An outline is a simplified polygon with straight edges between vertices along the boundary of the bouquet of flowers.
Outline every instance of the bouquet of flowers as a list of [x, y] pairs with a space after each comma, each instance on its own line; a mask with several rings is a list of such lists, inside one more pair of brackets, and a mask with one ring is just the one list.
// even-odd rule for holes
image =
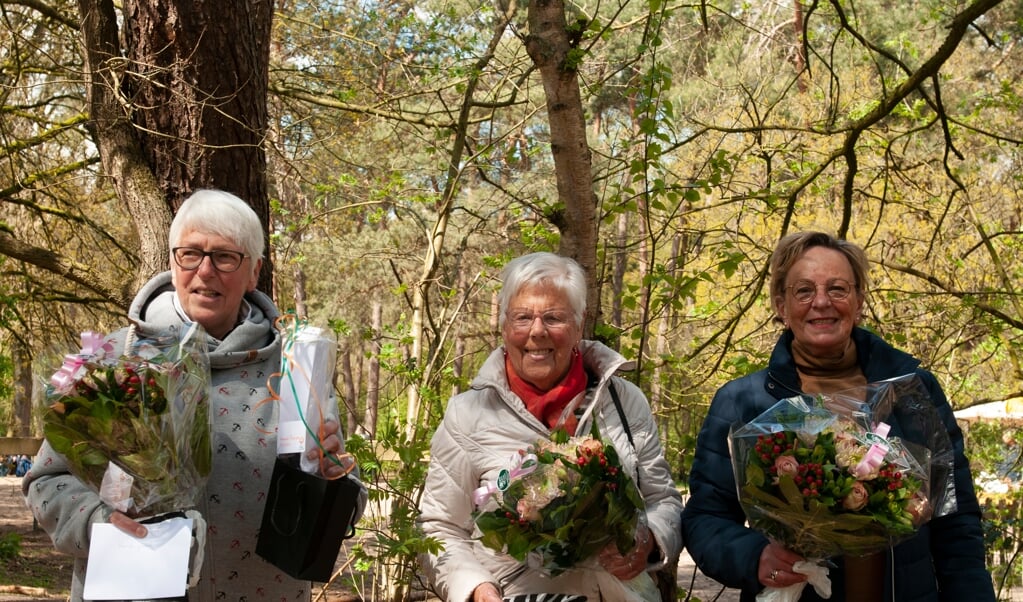
[[82, 333], [82, 352], [65, 356], [64, 365], [53, 375], [46, 389], [47, 408], [43, 417], [45, 437], [53, 448], [66, 457], [71, 472], [101, 495], [105, 502], [135, 518], [194, 507], [211, 468], [210, 425], [208, 393], [210, 375], [204, 340], [195, 327], [181, 338], [176, 336], [135, 342], [121, 357], [113, 353], [112, 345], [95, 332]]
[[[869, 384], [866, 390], [848, 391], [838, 395], [784, 399], [745, 426], [732, 431], [729, 442], [740, 502], [751, 526], [806, 557], [817, 559], [840, 554], [859, 556], [878, 551], [912, 536], [923, 522], [954, 510], [954, 497], [947, 499], [952, 487], [951, 474], [952, 450], [946, 433], [916, 376]], [[923, 433], [925, 440], [910, 441], [906, 436]], [[900, 437], [892, 436], [892, 425], [898, 425]]]
[[502, 470], [497, 481], [480, 488], [473, 495], [478, 510], [473, 515], [483, 544], [492, 549], [505, 552], [521, 562], [525, 562], [552, 575], [557, 575], [592, 557], [610, 542], [615, 542], [623, 555], [634, 546], [634, 535], [644, 507], [643, 499], [635, 483], [622, 467], [615, 448], [601, 438], [595, 428], [591, 436], [570, 438], [562, 431], [556, 431], [553, 440], [541, 440], [523, 455], [517, 454], [508, 469]]

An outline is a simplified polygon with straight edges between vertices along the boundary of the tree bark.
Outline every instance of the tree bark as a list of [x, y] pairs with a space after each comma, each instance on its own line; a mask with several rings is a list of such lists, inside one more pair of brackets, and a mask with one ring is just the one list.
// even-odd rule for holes
[[[121, 95], [123, 82], [128, 70], [120, 52], [117, 19], [113, 4], [108, 0], [79, 0], [81, 30], [84, 46], [91, 135], [98, 147], [104, 171], [111, 178], [117, 194], [134, 220], [138, 236], [140, 264], [131, 290], [136, 290], [153, 275], [168, 268], [169, 252], [167, 238], [171, 217], [170, 209], [163, 201], [164, 196], [146, 160], [131, 118], [130, 100]], [[126, 309], [130, 299], [130, 292], [126, 291], [118, 303]]]
[[379, 400], [380, 362], [379, 358], [382, 346], [381, 342], [382, 336], [382, 304], [378, 301], [373, 301], [371, 311], [371, 327], [373, 335], [372, 350], [370, 356], [368, 373], [366, 381], [366, 409], [364, 421], [366, 429], [370, 437], [376, 437]]
[[[140, 137], [145, 159], [151, 168], [156, 189], [162, 191], [169, 206], [175, 210], [188, 195], [198, 188], [218, 188], [234, 193], [251, 204], [269, 233], [270, 218], [266, 177], [266, 157], [263, 144], [268, 122], [267, 102], [269, 53], [273, 0], [221, 0], [215, 3], [198, 0], [129, 0], [124, 3], [126, 55], [133, 74], [124, 82], [131, 97], [134, 120], [144, 134]], [[266, 256], [258, 288], [271, 292], [272, 261]]]
[[596, 273], [597, 220], [596, 215], [597, 199], [592, 186], [592, 167], [578, 77], [576, 61], [581, 59], [582, 53], [569, 37], [564, 4], [561, 0], [530, 0], [528, 7], [529, 34], [526, 38], [526, 50], [541, 73], [551, 134], [551, 146], [555, 167], [558, 194], [565, 210], [548, 216], [561, 232], [560, 253], [576, 259], [586, 272], [588, 280], [587, 314], [584, 324], [584, 338], [592, 336], [598, 304], [598, 289], [595, 285]]
[[352, 349], [346, 345], [339, 353], [340, 367], [340, 373], [344, 387], [343, 399], [346, 409], [346, 435], [350, 436], [356, 433], [358, 428], [357, 419], [357, 391], [352, 366]]
[[32, 352], [23, 342], [15, 338], [11, 340], [10, 345], [13, 373], [13, 403], [12, 422], [10, 432], [14, 437], [29, 437], [32, 433], [31, 427], [33, 378], [32, 367]]

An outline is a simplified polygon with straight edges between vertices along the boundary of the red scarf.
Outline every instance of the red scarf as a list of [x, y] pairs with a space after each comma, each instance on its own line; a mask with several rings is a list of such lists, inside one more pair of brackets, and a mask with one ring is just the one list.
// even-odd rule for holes
[[[561, 415], [570, 402], [585, 391], [588, 379], [583, 366], [581, 355], [577, 351], [573, 351], [572, 363], [566, 376], [557, 384], [549, 390], [543, 391], [524, 380], [515, 372], [506, 355], [505, 360], [505, 369], [510, 389], [523, 401], [530, 412], [550, 428], [554, 428]], [[569, 415], [564, 425], [567, 433], [573, 436], [576, 426], [575, 415]]]

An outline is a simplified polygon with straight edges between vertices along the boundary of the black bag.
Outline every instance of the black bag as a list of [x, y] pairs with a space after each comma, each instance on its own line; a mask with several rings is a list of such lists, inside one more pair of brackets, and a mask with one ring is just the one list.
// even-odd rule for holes
[[305, 472], [278, 457], [275, 463], [256, 547], [256, 553], [294, 578], [327, 583], [331, 578], [342, 541], [355, 535], [354, 520], [361, 488], [354, 480], [347, 477], [329, 480]]

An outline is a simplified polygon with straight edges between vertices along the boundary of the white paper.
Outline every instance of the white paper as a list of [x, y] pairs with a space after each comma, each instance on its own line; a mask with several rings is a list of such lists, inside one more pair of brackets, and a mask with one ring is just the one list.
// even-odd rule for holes
[[130, 600], [181, 597], [186, 593], [192, 527], [193, 521], [189, 518], [174, 518], [146, 526], [149, 534], [143, 538], [134, 537], [107, 523], [96, 523], [92, 525], [87, 571], [84, 586], [84, 599], [89, 600]]
[[[278, 427], [278, 446], [277, 450], [279, 455], [288, 454], [301, 453], [305, 451], [306, 447], [306, 427], [304, 423], [300, 421], [280, 421]], [[281, 412], [283, 414], [283, 405]]]

